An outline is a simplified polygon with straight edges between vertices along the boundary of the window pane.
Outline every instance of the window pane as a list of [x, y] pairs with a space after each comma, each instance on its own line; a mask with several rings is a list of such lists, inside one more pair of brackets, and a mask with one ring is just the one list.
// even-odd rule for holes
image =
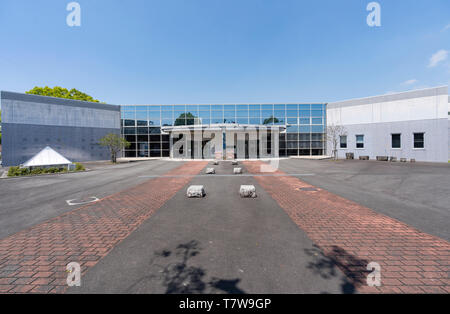
[[399, 134], [392, 134], [392, 148], [401, 148], [401, 135]]
[[239, 110], [237, 111], [236, 112], [236, 116], [242, 118], [248, 117], [249, 113], [248, 111]]
[[347, 148], [347, 136], [340, 136], [340, 148]]
[[364, 135], [356, 135], [356, 148], [364, 148]]
[[172, 119], [173, 117], [173, 112], [171, 111], [162, 111], [161, 114], [161, 118], [166, 119]]
[[298, 124], [298, 122], [297, 118], [287, 118], [287, 123], [290, 124], [294, 124], [294, 125]]
[[290, 117], [297, 117], [298, 115], [298, 110], [289, 110], [288, 108], [287, 112], [287, 116]]
[[414, 148], [424, 148], [424, 133], [414, 133]]
[[299, 116], [304, 117], [310, 117], [311, 115], [311, 114], [310, 110], [299, 110]]
[[136, 120], [124, 120], [124, 126], [135, 126], [136, 122]]
[[309, 125], [310, 123], [310, 118], [301, 118], [299, 119], [300, 123], [300, 124], [305, 125]]

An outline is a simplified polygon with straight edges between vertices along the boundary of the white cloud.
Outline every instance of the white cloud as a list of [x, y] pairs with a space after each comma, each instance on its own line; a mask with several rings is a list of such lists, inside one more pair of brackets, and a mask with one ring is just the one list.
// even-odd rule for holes
[[450, 29], [450, 24], [449, 24], [445, 26], [442, 30], [443, 32]]
[[441, 62], [446, 60], [448, 56], [448, 51], [446, 50], [439, 50], [439, 51], [433, 54], [430, 59], [428, 68], [429, 67], [434, 67], [438, 65]]
[[408, 80], [402, 83], [402, 85], [412, 85], [418, 82], [418, 80], [414, 79], [410, 79], [412, 80]]

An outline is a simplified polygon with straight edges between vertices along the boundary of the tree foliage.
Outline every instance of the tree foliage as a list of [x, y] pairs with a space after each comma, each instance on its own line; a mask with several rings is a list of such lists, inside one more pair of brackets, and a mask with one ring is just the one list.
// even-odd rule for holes
[[26, 92], [26, 94], [30, 94], [44, 96], [54, 97], [61, 98], [78, 100], [98, 103], [99, 101], [88, 95], [76, 89], [69, 90], [58, 86], [51, 88], [47, 86], [45, 87], [35, 87], [29, 91]]
[[193, 125], [195, 120], [197, 117], [192, 114], [193, 113], [187, 112], [189, 113], [183, 113], [177, 118], [176, 119], [174, 123], [174, 126], [191, 125]]
[[280, 122], [279, 119], [273, 116], [271, 116], [271, 117], [264, 120], [263, 123], [265, 125], [267, 124], [278, 123]]
[[111, 161], [114, 163], [118, 162], [117, 161], [117, 154], [122, 150], [125, 148], [128, 148], [131, 144], [120, 136], [116, 134], [112, 133], [110, 133], [105, 136], [99, 140], [99, 144], [104, 147], [107, 147], [110, 151], [111, 157]]

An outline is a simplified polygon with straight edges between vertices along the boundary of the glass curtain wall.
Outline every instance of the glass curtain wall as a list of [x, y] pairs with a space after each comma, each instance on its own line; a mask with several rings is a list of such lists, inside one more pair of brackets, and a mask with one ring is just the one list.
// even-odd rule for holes
[[274, 125], [287, 125], [287, 132], [280, 135], [280, 156], [299, 156], [324, 155], [326, 146], [324, 134], [326, 130], [326, 104], [243, 104], [239, 105], [121, 105], [122, 136], [131, 143], [130, 147], [124, 151], [124, 157], [170, 157], [170, 136], [161, 134], [161, 126], [168, 126], [226, 124]]

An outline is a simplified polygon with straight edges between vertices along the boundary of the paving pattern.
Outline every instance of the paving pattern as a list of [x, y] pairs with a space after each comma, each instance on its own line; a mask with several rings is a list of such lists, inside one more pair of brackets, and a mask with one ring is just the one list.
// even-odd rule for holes
[[103, 199], [47, 221], [0, 240], [0, 293], [63, 293], [67, 287], [67, 278], [66, 265], [71, 262], [79, 262], [83, 274], [105, 256], [120, 242], [127, 237], [166, 202], [170, 199], [206, 166], [207, 162], [188, 162], [166, 173], [166, 178], [162, 177], [153, 179], [134, 187], [112, 195]]
[[[257, 181], [278, 203], [301, 229], [305, 231], [312, 241], [321, 248], [326, 255], [333, 260], [351, 281], [359, 293], [450, 293], [450, 243], [442, 239], [422, 232], [394, 219], [378, 213], [368, 208], [303, 182], [297, 178], [285, 176], [254, 176]], [[381, 287], [368, 287], [367, 282], [367, 276], [370, 272], [366, 266], [373, 261], [381, 265]], [[248, 171], [253, 174], [260, 174], [262, 162], [243, 162]], [[275, 174], [284, 174], [280, 170]]]

